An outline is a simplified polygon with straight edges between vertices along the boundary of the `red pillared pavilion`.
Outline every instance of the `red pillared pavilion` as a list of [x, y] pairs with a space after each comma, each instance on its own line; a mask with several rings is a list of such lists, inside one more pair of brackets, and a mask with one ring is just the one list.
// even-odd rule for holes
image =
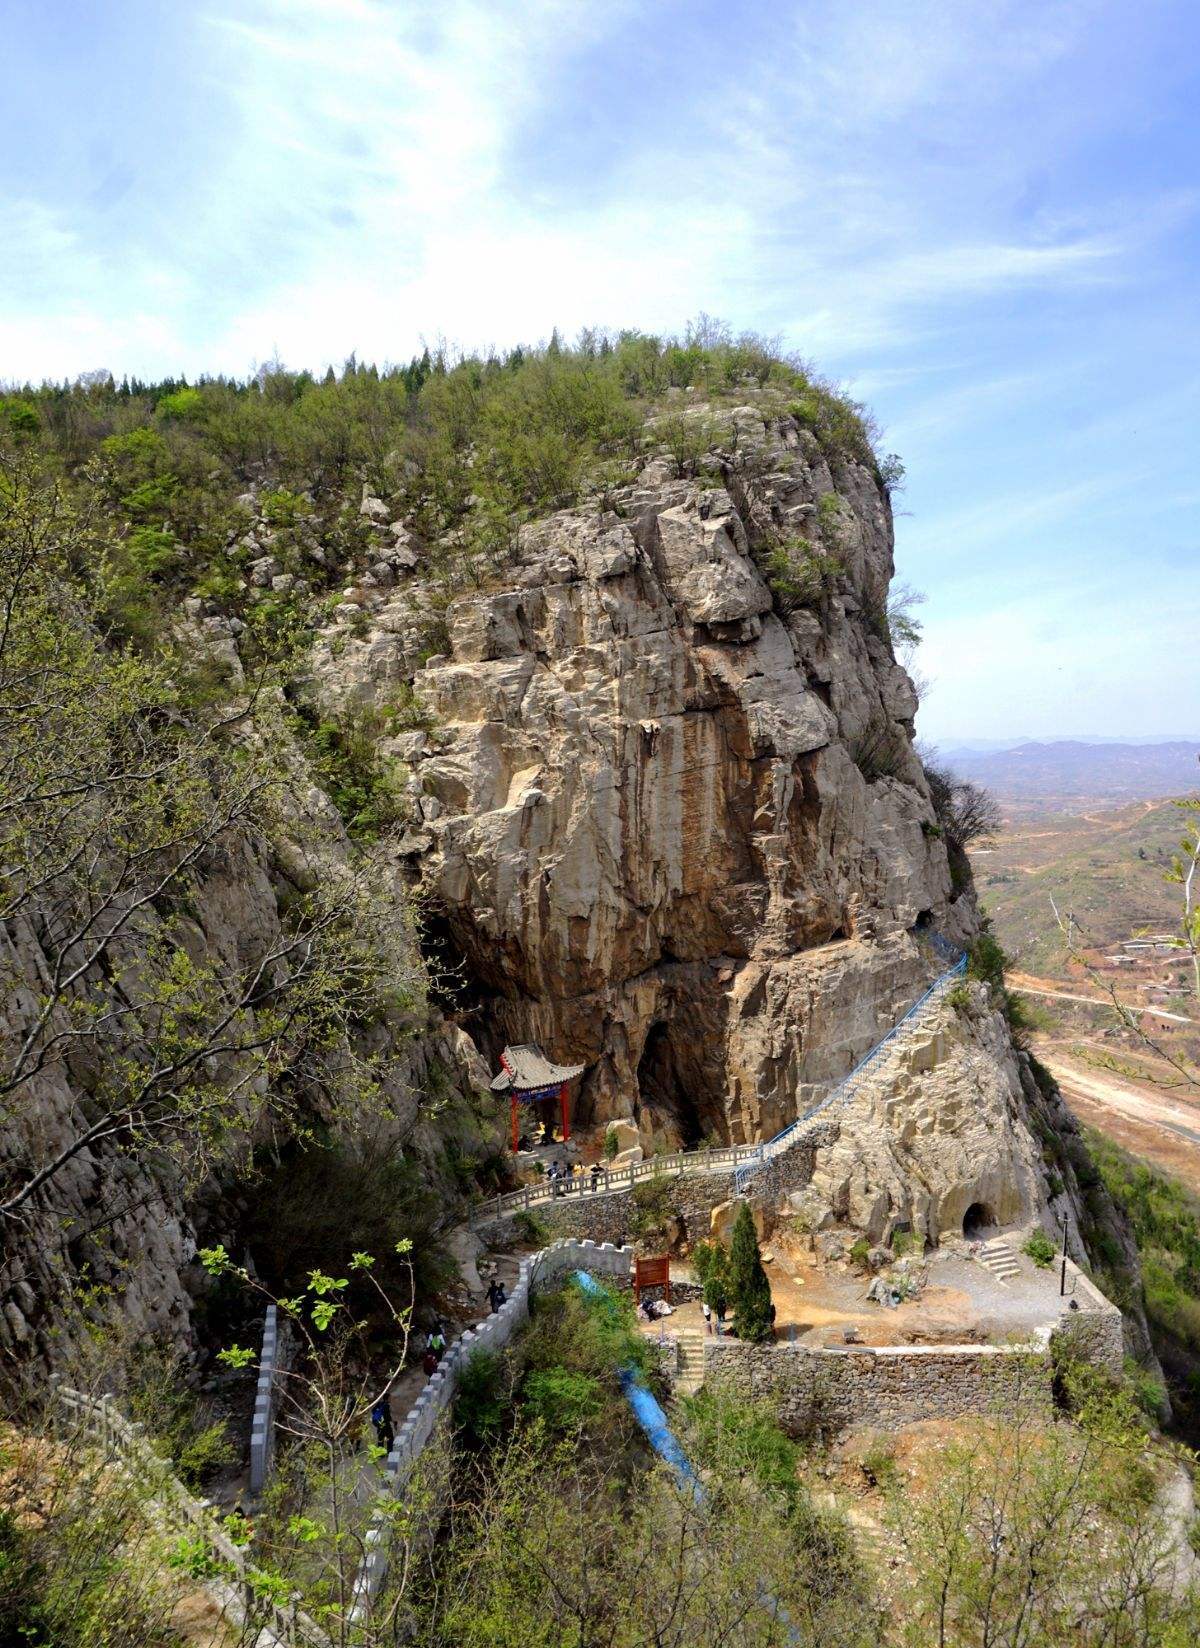
[[513, 1152], [517, 1152], [519, 1139], [518, 1102], [543, 1100], [558, 1095], [561, 1108], [563, 1140], [569, 1138], [568, 1090], [570, 1081], [581, 1075], [586, 1066], [582, 1064], [566, 1066], [556, 1064], [546, 1058], [538, 1044], [529, 1043], [506, 1047], [500, 1057], [502, 1070], [491, 1082], [492, 1091], [509, 1093], [511, 1115]]

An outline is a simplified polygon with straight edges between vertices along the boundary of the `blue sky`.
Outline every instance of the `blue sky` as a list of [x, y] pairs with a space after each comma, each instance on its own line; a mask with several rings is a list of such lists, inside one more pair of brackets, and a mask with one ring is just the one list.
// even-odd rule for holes
[[0, 380], [68, 376], [99, 367], [142, 374], [245, 370], [276, 352], [291, 365], [405, 357], [426, 338], [499, 345], [593, 324], [673, 329], [701, 310], [777, 335], [870, 403], [909, 469], [897, 527], [899, 575], [926, 591], [922, 735], [933, 738], [1200, 732], [1197, 430], [1200, 423], [1200, 7], [1192, 0], [603, 0], [437, 0], [4, 0], [0, 126]]

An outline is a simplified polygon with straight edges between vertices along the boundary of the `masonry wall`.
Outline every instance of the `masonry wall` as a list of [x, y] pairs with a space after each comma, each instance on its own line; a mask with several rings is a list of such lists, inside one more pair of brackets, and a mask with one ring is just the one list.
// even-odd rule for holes
[[[453, 1401], [462, 1370], [477, 1350], [501, 1351], [529, 1320], [531, 1297], [538, 1291], [558, 1286], [575, 1269], [585, 1269], [598, 1278], [628, 1282], [632, 1268], [632, 1249], [587, 1241], [562, 1240], [523, 1260], [506, 1304], [460, 1336], [450, 1347], [399, 1429], [384, 1467], [391, 1480], [391, 1491], [398, 1496], [406, 1492], [418, 1459], [445, 1433], [444, 1420]], [[387, 1572], [387, 1520], [382, 1518], [366, 1535], [366, 1553], [356, 1581], [353, 1616], [363, 1619]]]
[[1049, 1323], [1029, 1346], [971, 1346], [805, 1347], [791, 1344], [747, 1345], [731, 1339], [705, 1339], [705, 1385], [747, 1399], [772, 1403], [780, 1423], [792, 1433], [833, 1432], [860, 1425], [888, 1428], [928, 1419], [1010, 1411], [1018, 1399], [1048, 1409], [1052, 1405], [1053, 1347], [1064, 1340], [1074, 1353], [1116, 1378], [1123, 1371], [1124, 1345], [1121, 1311], [1068, 1259], [1065, 1307], [1056, 1323]]
[[275, 1435], [275, 1416], [279, 1379], [283, 1364], [283, 1351], [280, 1343], [277, 1307], [273, 1302], [266, 1308], [261, 1357], [251, 1427], [250, 1450], [250, 1493], [256, 1496], [263, 1491], [273, 1463]]
[[1052, 1400], [1050, 1364], [1044, 1352], [1018, 1353], [1005, 1347], [967, 1346], [919, 1346], [810, 1349], [792, 1345], [752, 1346], [726, 1340], [705, 1343], [705, 1387], [747, 1400], [769, 1402], [783, 1428], [793, 1435], [833, 1434], [858, 1425], [892, 1428], [926, 1419], [1009, 1409], [1019, 1399], [1049, 1410]]
[[[532, 1216], [558, 1236], [586, 1237], [619, 1245], [631, 1240], [638, 1208], [632, 1189], [606, 1192], [573, 1192], [559, 1199], [537, 1203], [531, 1210]], [[708, 1238], [713, 1209], [735, 1197], [733, 1168], [709, 1173], [679, 1172], [670, 1175], [670, 1203], [683, 1220], [690, 1242]], [[514, 1231], [519, 1210], [475, 1227], [485, 1241], [503, 1240]], [[810, 1155], [807, 1175], [802, 1182], [807, 1183], [812, 1171]], [[750, 1191], [757, 1196], [757, 1183]], [[642, 1180], [643, 1186], [655, 1181]]]
[[[1067, 1305], [1054, 1331], [1054, 1338], [1067, 1341], [1075, 1354], [1114, 1377], [1120, 1377], [1124, 1369], [1125, 1351], [1124, 1321], [1120, 1311], [1071, 1260], [1066, 1260], [1068, 1297]], [[1069, 1307], [1072, 1301], [1078, 1308], [1073, 1310]]]

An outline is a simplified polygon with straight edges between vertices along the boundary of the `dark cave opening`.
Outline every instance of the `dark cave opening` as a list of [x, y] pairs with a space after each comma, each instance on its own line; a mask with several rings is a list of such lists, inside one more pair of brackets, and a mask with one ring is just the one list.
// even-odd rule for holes
[[637, 1072], [639, 1104], [670, 1119], [678, 1133], [681, 1145], [685, 1148], [695, 1147], [705, 1135], [696, 1101], [682, 1077], [674, 1049], [671, 1026], [663, 1021], [653, 1025], [647, 1035]]
[[484, 1011], [492, 999], [483, 981], [477, 977], [454, 934], [448, 913], [443, 906], [430, 902], [424, 906], [418, 930], [419, 949], [429, 975], [429, 998], [433, 1006], [462, 1025], [472, 1034], [485, 1028]]
[[987, 1204], [975, 1201], [967, 1209], [963, 1218], [963, 1236], [969, 1240], [978, 1240], [996, 1223], [995, 1215]]

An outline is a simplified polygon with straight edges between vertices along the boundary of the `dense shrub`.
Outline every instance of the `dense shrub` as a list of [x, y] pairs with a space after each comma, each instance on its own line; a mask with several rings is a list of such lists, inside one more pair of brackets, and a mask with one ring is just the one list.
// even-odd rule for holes
[[739, 1337], [750, 1342], [760, 1342], [768, 1338], [771, 1332], [771, 1289], [761, 1258], [757, 1236], [749, 1205], [743, 1202], [737, 1214], [730, 1246], [728, 1272], [730, 1296], [735, 1315], [735, 1327]]
[[825, 599], [844, 571], [844, 566], [836, 557], [824, 553], [802, 536], [785, 540], [760, 553], [760, 566], [781, 611], [787, 613], [802, 607], [815, 605]]
[[402, 788], [407, 775], [402, 765], [379, 752], [379, 737], [416, 710], [416, 700], [409, 700], [397, 703], [395, 717], [366, 708], [346, 708], [337, 719], [319, 715], [311, 705], [303, 701], [296, 708], [293, 725], [317, 777], [341, 813], [349, 835], [368, 843], [406, 816], [408, 806]]
[[654, 1176], [635, 1182], [632, 1191], [634, 1209], [632, 1224], [634, 1234], [640, 1238], [663, 1235], [669, 1219], [677, 1212], [673, 1203], [673, 1181], [668, 1175], [655, 1172]]
[[500, 1358], [492, 1352], [478, 1348], [469, 1358], [460, 1372], [454, 1406], [454, 1421], [461, 1439], [470, 1446], [484, 1447], [498, 1436], [511, 1408], [511, 1401], [503, 1385]]

